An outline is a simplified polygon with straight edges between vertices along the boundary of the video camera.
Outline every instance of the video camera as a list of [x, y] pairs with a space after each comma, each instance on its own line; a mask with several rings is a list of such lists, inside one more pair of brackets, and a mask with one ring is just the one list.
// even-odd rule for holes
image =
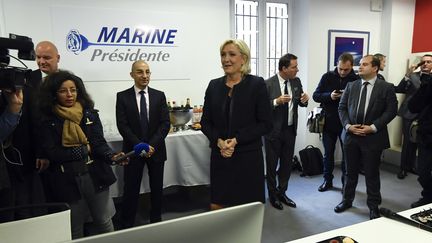
[[[4, 38], [0, 37], [0, 90], [9, 89], [13, 91], [17, 89], [22, 89], [27, 80], [30, 76], [31, 72], [23, 62], [18, 59], [29, 60], [35, 60], [34, 45], [31, 38], [25, 36], [21, 36], [13, 34], [9, 34], [9, 38]], [[19, 67], [9, 66], [10, 60], [10, 56], [23, 64], [25, 68]], [[9, 55], [9, 49], [14, 49], [18, 50], [18, 58]]]

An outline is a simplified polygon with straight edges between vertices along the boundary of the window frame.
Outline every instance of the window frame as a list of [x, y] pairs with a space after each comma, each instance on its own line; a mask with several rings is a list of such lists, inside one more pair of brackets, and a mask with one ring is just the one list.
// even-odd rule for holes
[[[258, 2], [258, 36], [257, 40], [258, 48], [257, 46], [258, 53], [257, 58], [258, 60], [257, 71], [256, 75], [263, 77], [266, 79], [276, 74], [274, 73], [269, 73], [267, 76], [266, 73], [268, 72], [267, 67], [267, 37], [268, 33], [266, 27], [267, 16], [266, 11], [266, 3], [274, 3], [287, 4], [288, 17], [287, 30], [288, 37], [287, 38], [287, 52], [290, 52], [292, 46], [291, 29], [292, 29], [291, 25], [292, 21], [290, 21], [292, 14], [292, 8], [293, 0], [250, 0], [253, 1]], [[230, 29], [231, 37], [235, 38], [236, 35], [235, 30], [235, 0], [230, 0]], [[275, 68], [276, 72], [278, 70], [277, 65]]]

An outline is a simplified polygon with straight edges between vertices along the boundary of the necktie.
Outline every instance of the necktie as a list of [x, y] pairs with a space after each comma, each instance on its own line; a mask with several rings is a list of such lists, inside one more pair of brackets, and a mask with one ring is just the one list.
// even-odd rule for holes
[[364, 114], [366, 99], [367, 91], [367, 87], [369, 83], [370, 82], [364, 82], [363, 85], [361, 93], [360, 103], [358, 109], [357, 114], [357, 118], [356, 120], [357, 124], [364, 124], [364, 118], [365, 114]]
[[144, 139], [147, 139], [148, 127], [147, 109], [145, 95], [144, 96], [145, 92], [143, 90], [139, 92], [140, 96], [140, 117], [141, 123]]
[[[284, 103], [284, 119], [283, 124], [286, 126], [288, 126], [288, 122], [289, 108], [289, 103]], [[284, 81], [284, 94], [286, 95], [290, 94], [288, 92], [288, 81], [286, 81], [288, 80]]]

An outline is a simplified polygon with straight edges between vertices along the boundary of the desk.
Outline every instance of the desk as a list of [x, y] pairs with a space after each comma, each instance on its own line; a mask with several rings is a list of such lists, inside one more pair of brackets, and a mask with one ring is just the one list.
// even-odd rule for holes
[[[210, 184], [210, 151], [208, 139], [205, 136], [201, 131], [187, 130], [169, 134], [166, 139], [167, 157], [164, 170], [164, 188], [174, 185], [190, 186], [199, 185], [205, 185]], [[110, 193], [112, 197], [118, 197], [122, 195], [123, 189], [123, 166], [113, 166], [113, 170], [117, 178], [117, 182], [110, 187]], [[147, 165], [144, 168], [144, 173], [141, 185], [141, 192], [149, 192], [150, 190], [148, 180]], [[122, 141], [109, 141], [110, 146], [116, 151], [121, 151]]]
[[[338, 236], [347, 236], [355, 240], [360, 243], [374, 242], [403, 243], [410, 242], [421, 243], [432, 242], [432, 233], [397, 221], [381, 216], [381, 218], [360, 223], [334, 230], [318, 234], [292, 241], [289, 242], [294, 243], [307, 243], [318, 242]], [[432, 203], [424, 206], [412, 209], [397, 213], [409, 219], [412, 214], [420, 212], [423, 209], [431, 209]]]

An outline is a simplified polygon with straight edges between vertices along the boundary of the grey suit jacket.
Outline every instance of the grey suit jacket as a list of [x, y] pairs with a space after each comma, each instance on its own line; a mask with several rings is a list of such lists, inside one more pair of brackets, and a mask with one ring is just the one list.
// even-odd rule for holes
[[360, 79], [348, 84], [343, 94], [338, 108], [339, 116], [342, 122], [343, 130], [342, 136], [345, 144], [349, 144], [355, 139], [360, 140], [362, 145], [373, 150], [379, 149], [380, 150], [390, 147], [387, 128], [387, 124], [396, 116], [397, 110], [397, 98], [392, 84], [388, 83], [381, 79], [377, 79], [371, 94], [365, 117], [365, 125], [374, 125], [377, 129], [377, 133], [370, 134], [364, 137], [354, 135], [346, 131], [346, 125], [349, 124], [353, 125], [356, 124], [356, 116], [360, 93], [362, 84]]
[[410, 112], [408, 108], [408, 103], [419, 88], [421, 83], [420, 80], [420, 72], [415, 72], [410, 75], [408, 80], [405, 80], [405, 77], [401, 80], [399, 84], [395, 88], [396, 93], [403, 93], [406, 95], [404, 100], [401, 105], [398, 111], [398, 115], [404, 118], [404, 119], [413, 120], [417, 117], [417, 115], [419, 114]]
[[[272, 109], [272, 116], [273, 128], [271, 132], [265, 136], [270, 139], [277, 137], [280, 132], [281, 132], [284, 112], [283, 110], [283, 106], [274, 106], [272, 101], [282, 95], [281, 90], [280, 84], [277, 75], [274, 76], [265, 81]], [[291, 91], [293, 99], [293, 124], [296, 132], [298, 124], [298, 106], [306, 107], [308, 105], [300, 102], [300, 98], [303, 91], [300, 79], [296, 77], [295, 79], [289, 80], [291, 87]]]

